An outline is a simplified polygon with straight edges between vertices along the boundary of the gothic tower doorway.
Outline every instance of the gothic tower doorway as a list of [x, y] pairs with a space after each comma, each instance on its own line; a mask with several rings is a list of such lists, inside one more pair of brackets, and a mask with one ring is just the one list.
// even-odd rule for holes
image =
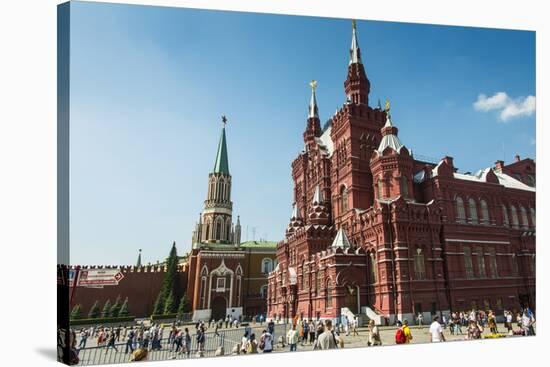
[[218, 296], [213, 299], [211, 308], [212, 310], [212, 319], [216, 320], [225, 319], [226, 316], [227, 302], [225, 298], [220, 296]]

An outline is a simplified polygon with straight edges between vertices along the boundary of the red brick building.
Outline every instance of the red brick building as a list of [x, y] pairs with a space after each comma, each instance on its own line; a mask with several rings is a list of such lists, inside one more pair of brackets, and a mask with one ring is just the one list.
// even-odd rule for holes
[[398, 137], [398, 129], [390, 114], [389, 102], [384, 109], [369, 107], [370, 83], [363, 66], [354, 23], [347, 77], [343, 85], [348, 100], [330, 119], [326, 130], [321, 129], [316, 98], [316, 83], [312, 81], [312, 93], [304, 137], [305, 148], [291, 164], [294, 183], [294, 208], [284, 240], [277, 244], [277, 268], [269, 274], [268, 316], [286, 318], [298, 315], [309, 318], [335, 318], [343, 314], [362, 314], [381, 322], [407, 319], [411, 322], [414, 314], [423, 313], [426, 321], [435, 313], [471, 309], [513, 309], [525, 304], [535, 307], [535, 162], [529, 158], [506, 165], [502, 161], [475, 174], [458, 173], [450, 156], [435, 164], [417, 159]]

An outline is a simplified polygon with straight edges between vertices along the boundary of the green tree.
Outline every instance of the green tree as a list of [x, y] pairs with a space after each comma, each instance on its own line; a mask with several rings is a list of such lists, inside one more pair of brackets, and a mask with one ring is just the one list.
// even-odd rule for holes
[[190, 303], [188, 298], [186, 294], [184, 294], [181, 299], [179, 303], [179, 305], [177, 313], [177, 318], [178, 320], [182, 320], [184, 314], [190, 311]]
[[164, 297], [162, 293], [163, 292], [159, 292], [153, 308], [153, 315], [159, 315], [163, 314], [165, 301]]
[[128, 301], [128, 297], [126, 297], [118, 313], [118, 316], [121, 317], [129, 316]]
[[114, 304], [111, 307], [110, 312], [110, 316], [113, 317], [118, 317], [121, 306], [121, 298], [119, 294], [116, 299]]
[[105, 303], [101, 313], [101, 317], [104, 318], [108, 317], [110, 316], [111, 304], [110, 300], [107, 300]]
[[70, 315], [70, 319], [78, 319], [82, 318], [82, 306], [79, 304], [78, 304], [73, 307], [73, 308]]
[[177, 309], [177, 301], [175, 300], [173, 291], [171, 290], [168, 295], [165, 302], [164, 309], [164, 314], [171, 314], [176, 313]]
[[98, 303], [97, 299], [90, 309], [88, 314], [88, 318], [98, 318], [100, 315], [99, 301]]

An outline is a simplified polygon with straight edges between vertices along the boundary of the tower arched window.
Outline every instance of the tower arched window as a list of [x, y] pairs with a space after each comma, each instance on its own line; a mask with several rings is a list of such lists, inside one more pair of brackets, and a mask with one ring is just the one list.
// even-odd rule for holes
[[456, 208], [457, 222], [463, 223], [464, 222], [465, 222], [466, 217], [464, 203], [463, 199], [459, 196], [457, 196], [456, 199]]
[[478, 215], [476, 201], [472, 198], [470, 198], [469, 201], [470, 221], [472, 223], [477, 224], [478, 222]]
[[326, 284], [325, 297], [325, 303], [327, 308], [330, 307], [332, 307], [332, 282], [329, 277]]
[[348, 196], [348, 191], [346, 187], [345, 186], [341, 186], [340, 190], [341, 202], [341, 212], [343, 213], [347, 211], [349, 207]]
[[267, 274], [271, 272], [273, 268], [273, 264], [272, 259], [268, 258], [264, 258], [262, 261], [262, 273]]
[[522, 223], [522, 227], [524, 228], [528, 228], [529, 226], [528, 218], [526, 209], [524, 208], [526, 207], [521, 206], [520, 209]]
[[222, 219], [220, 218], [219, 217], [216, 221], [215, 235], [215, 239], [219, 239], [218, 240], [222, 238], [222, 230], [223, 226], [222, 223]]
[[484, 224], [488, 224], [489, 222], [489, 214], [488, 205], [487, 203], [483, 198], [480, 203], [481, 209], [481, 222]]
[[401, 192], [401, 196], [404, 198], [408, 198], [409, 196], [409, 185], [408, 180], [406, 176], [401, 176], [400, 180]]
[[503, 226], [504, 226], [508, 227], [509, 225], [508, 209], [507, 208], [503, 203], [502, 206], [503, 222]]
[[518, 228], [519, 226], [519, 222], [518, 215], [516, 207], [512, 205], [511, 208], [512, 224], [514, 228]]

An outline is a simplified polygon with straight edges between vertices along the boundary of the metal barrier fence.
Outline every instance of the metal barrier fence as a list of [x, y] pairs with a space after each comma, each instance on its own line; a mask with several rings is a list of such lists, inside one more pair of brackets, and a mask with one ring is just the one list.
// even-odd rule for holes
[[[111, 347], [104, 346], [83, 348], [78, 351], [79, 361], [78, 365], [86, 366], [91, 365], [112, 364], [129, 362], [131, 354], [129, 349], [126, 353], [127, 346], [126, 342], [116, 343], [116, 350]], [[239, 329], [219, 330], [217, 334], [213, 332], [206, 332], [203, 353], [203, 357], [214, 357], [216, 352], [220, 346], [223, 346], [225, 355], [230, 355], [235, 345], [240, 344], [245, 331], [244, 327]], [[198, 344], [196, 339], [196, 335], [191, 335], [191, 346], [189, 356], [181, 351], [175, 352], [175, 348], [168, 344], [168, 337], [161, 340], [161, 350], [151, 350], [151, 343], [149, 341], [147, 361], [156, 361], [191, 358], [198, 358]], [[286, 336], [287, 324], [276, 324], [273, 334], [274, 349], [278, 338], [281, 336]], [[258, 342], [263, 330], [268, 328], [266, 325], [262, 326], [251, 326], [252, 333], [255, 333]]]

